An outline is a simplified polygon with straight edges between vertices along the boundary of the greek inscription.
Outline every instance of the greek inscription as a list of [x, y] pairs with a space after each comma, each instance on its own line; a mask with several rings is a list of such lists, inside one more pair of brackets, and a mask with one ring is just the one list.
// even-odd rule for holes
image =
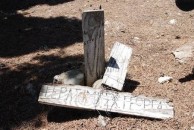
[[115, 112], [119, 112], [127, 114], [132, 113], [137, 113], [138, 116], [140, 112], [141, 113], [144, 114], [144, 111], [148, 112], [146, 115], [150, 112], [153, 112], [167, 115], [168, 114], [173, 114], [169, 112], [171, 112], [172, 108], [168, 106], [168, 105], [165, 101], [161, 100], [155, 100], [153, 99], [140, 96], [134, 96], [126, 94], [122, 94], [118, 92], [117, 92], [102, 90], [87, 89], [83, 88], [83, 89], [69, 87], [49, 87], [45, 86], [44, 91], [42, 89], [40, 94], [39, 101], [43, 100], [41, 101], [45, 102], [47, 98], [48, 99], [52, 99], [52, 100], [48, 100], [48, 102], [51, 101], [52, 104], [55, 100], [57, 105], [61, 104], [67, 106], [73, 107], [90, 109], [97, 110], [101, 110]]
[[119, 95], [117, 94], [115, 95], [113, 95], [112, 100], [113, 98], [113, 103], [111, 107], [111, 109], [114, 108], [114, 109], [118, 109], [119, 107], [117, 101], [118, 103]]
[[111, 97], [110, 93], [105, 93], [107, 92], [103, 93], [102, 93], [98, 103], [97, 106], [98, 107], [104, 108], [107, 109], [109, 108], [110, 100], [111, 102]]
[[65, 99], [64, 97], [64, 102], [67, 103], [68, 103], [68, 100], [70, 105], [71, 103], [73, 98], [73, 94], [71, 89], [70, 88], [67, 94]]
[[[136, 97], [132, 97], [134, 96], [130, 97], [130, 104], [129, 102], [130, 106], [129, 109], [136, 109], [136, 105], [137, 105], [136, 101]], [[132, 107], [132, 105], [133, 105], [133, 106]]]
[[152, 99], [152, 108], [154, 109], [158, 109], [156, 108], [155, 107], [158, 102], [157, 100]]
[[162, 102], [160, 101], [158, 105], [157, 109], [162, 109]]
[[53, 88], [49, 87], [47, 87], [47, 88], [46, 92], [47, 90], [46, 97], [47, 98], [52, 98], [52, 96]]
[[113, 68], [109, 67], [105, 70], [108, 72], [119, 72], [119, 69], [117, 68]]
[[[146, 109], [146, 107], [153, 106], [151, 104], [152, 102], [148, 99], [145, 98], [144, 101], [144, 109]], [[154, 107], [150, 108], [153, 109], [153, 108]]]
[[[119, 97], [118, 93], [109, 92], [109, 91], [100, 92], [84, 90], [84, 91], [81, 89], [74, 89], [70, 88], [68, 89], [64, 87], [59, 88], [57, 87], [45, 87], [47, 88], [43, 91], [46, 91], [46, 93], [40, 93], [41, 98], [45, 98], [58, 99], [63, 100], [65, 104], [75, 104], [78, 106], [93, 107], [98, 108], [98, 107], [106, 109], [110, 109], [110, 111], [113, 109], [125, 109], [129, 110], [136, 109], [163, 109], [163, 108], [165, 104], [162, 104], [162, 101], [153, 100], [145, 98], [133, 96], [123, 96], [123, 98], [119, 98]], [[121, 108], [119, 107], [122, 106]]]
[[62, 89], [61, 87], [61, 93], [60, 91], [59, 99], [63, 99], [67, 96], [68, 92], [67, 88], [63, 87]]
[[143, 102], [144, 104], [144, 99], [140, 98], [142, 97], [137, 97], [136, 100], [136, 105], [138, 106], [142, 106]]
[[57, 91], [61, 89], [60, 88], [54, 87], [53, 90], [51, 98], [54, 99], [58, 99], [60, 94], [60, 91]]

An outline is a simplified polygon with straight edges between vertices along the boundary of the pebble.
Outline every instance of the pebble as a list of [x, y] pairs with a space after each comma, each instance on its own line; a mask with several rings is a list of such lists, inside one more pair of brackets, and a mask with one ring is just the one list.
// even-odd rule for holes
[[139, 43], [140, 42], [140, 38], [139, 37], [135, 37], [134, 36], [133, 41]]
[[173, 78], [168, 76], [163, 76], [159, 78], [158, 77], [158, 82], [162, 84], [163, 83], [171, 81]]
[[98, 118], [98, 125], [102, 127], [105, 127], [108, 123], [110, 120], [110, 118], [102, 116], [103, 115], [99, 115]]
[[139, 40], [141, 38], [137, 37], [134, 37], [134, 40]]
[[177, 21], [176, 19], [171, 19], [169, 22], [169, 24], [174, 25], [178, 22]]

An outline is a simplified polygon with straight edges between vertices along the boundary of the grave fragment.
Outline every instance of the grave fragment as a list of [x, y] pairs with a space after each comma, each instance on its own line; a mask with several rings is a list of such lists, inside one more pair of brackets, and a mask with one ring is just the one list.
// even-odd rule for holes
[[[82, 26], [84, 46], [84, 58], [85, 70], [84, 74], [79, 72], [73, 73], [72, 71], [60, 74], [54, 77], [54, 79], [64, 84], [43, 85], [39, 95], [38, 101], [43, 104], [65, 107], [81, 109], [95, 110], [102, 111], [111, 112], [129, 115], [134, 115], [143, 117], [147, 117], [159, 119], [164, 119], [173, 118], [174, 114], [173, 108], [166, 99], [160, 99], [142, 96], [135, 96], [130, 93], [113, 91], [110, 90], [100, 89], [97, 88], [101, 88], [101, 80], [96, 81], [96, 80], [100, 78], [104, 74], [102, 81], [103, 84], [118, 90], [122, 90], [126, 75], [127, 71], [127, 67], [131, 58], [132, 52], [132, 48], [126, 46], [126, 45], [116, 42], [112, 49], [110, 59], [105, 74], [104, 73], [104, 61], [105, 57], [104, 46], [104, 10], [96, 10], [94, 11], [85, 11], [82, 16]], [[81, 82], [85, 78], [86, 86], [75, 85], [77, 84], [81, 84]], [[93, 82], [95, 87], [93, 88], [87, 86], [92, 86]], [[79, 79], [75, 81], [76, 78]], [[73, 74], [73, 76], [69, 76]]]
[[45, 104], [64, 107], [93, 110], [106, 111], [124, 114], [131, 115], [161, 119], [164, 119], [173, 118], [174, 114], [173, 107], [169, 105], [167, 100], [148, 97], [142, 96], [135, 96], [129, 93], [123, 92], [119, 92], [107, 90], [95, 89], [90, 87], [77, 85], [43, 85], [42, 89], [41, 89], [38, 101], [43, 104]]
[[74, 69], [76, 70], [70, 70], [66, 72], [60, 73], [62, 74], [56, 75], [54, 77], [53, 82], [65, 84], [78, 85], [83, 85], [84, 83], [84, 75], [82, 71], [78, 69]]
[[129, 47], [125, 45], [118, 42], [117, 41], [114, 45], [110, 55], [110, 57], [107, 68], [106, 69], [105, 74], [104, 74], [102, 82], [103, 84], [118, 90], [122, 90], [123, 88], [123, 86], [127, 72], [127, 68], [130, 60], [131, 58], [132, 52], [132, 48]]

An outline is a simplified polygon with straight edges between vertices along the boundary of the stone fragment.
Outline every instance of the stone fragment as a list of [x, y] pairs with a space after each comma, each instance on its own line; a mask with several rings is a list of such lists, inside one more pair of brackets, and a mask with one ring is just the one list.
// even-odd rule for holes
[[98, 79], [100, 80], [95, 81], [93, 85], [91, 86], [95, 89], [103, 89], [102, 83], [102, 79]]
[[162, 84], [163, 83], [171, 81], [173, 78], [168, 76], [165, 76], [158, 78], [158, 82]]
[[64, 72], [58, 75], [55, 75], [53, 80], [55, 81], [53, 82], [59, 83], [71, 85], [83, 85], [84, 83], [84, 74], [80, 71], [82, 70], [76, 69], [74, 70], [70, 70], [66, 72]]
[[110, 120], [110, 118], [102, 116], [103, 115], [99, 115], [98, 118], [98, 125], [102, 127], [106, 127], [106, 126]]

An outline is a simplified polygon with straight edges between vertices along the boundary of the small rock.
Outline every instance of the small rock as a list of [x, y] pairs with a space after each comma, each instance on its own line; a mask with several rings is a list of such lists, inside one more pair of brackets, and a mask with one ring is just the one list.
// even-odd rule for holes
[[102, 116], [103, 115], [99, 115], [98, 118], [98, 125], [102, 127], [105, 127], [108, 123], [110, 120], [110, 118]]
[[74, 85], [83, 85], [84, 83], [84, 74], [80, 71], [82, 70], [75, 69], [77, 70], [72, 70], [62, 73], [58, 75], [54, 76], [54, 82], [65, 84]]
[[162, 84], [163, 83], [171, 81], [173, 78], [168, 76], [165, 76], [158, 78], [158, 82]]
[[174, 51], [173, 52], [173, 53], [175, 57], [180, 63], [184, 63], [188, 58], [190, 58], [194, 57], [194, 42], [190, 42], [192, 43], [188, 43], [180, 47]]
[[192, 127], [191, 125], [191, 130], [194, 130], [194, 124]]
[[103, 89], [102, 83], [102, 79], [98, 79], [100, 80], [95, 81], [93, 85], [91, 86], [95, 89]]
[[171, 19], [169, 22], [169, 24], [174, 25], [178, 22], [177, 21], [176, 19]]
[[139, 43], [140, 42], [140, 38], [139, 37], [135, 37], [134, 36], [133, 41]]
[[139, 40], [141, 38], [137, 37], [134, 37], [134, 40]]

